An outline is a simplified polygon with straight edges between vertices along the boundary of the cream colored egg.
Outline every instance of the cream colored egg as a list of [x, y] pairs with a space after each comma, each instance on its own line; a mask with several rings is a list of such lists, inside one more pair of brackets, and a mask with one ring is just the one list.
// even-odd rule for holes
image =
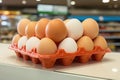
[[19, 39], [18, 44], [18, 48], [20, 49], [24, 46], [26, 45], [27, 37], [25, 36], [23, 36]]
[[52, 39], [48, 38], [42, 38], [39, 43], [37, 49], [37, 53], [45, 55], [46, 54], [55, 54], [57, 50], [57, 47], [55, 43]]
[[80, 38], [83, 34], [83, 30], [82, 23], [77, 19], [72, 19], [68, 20], [65, 24], [68, 32], [68, 37], [70, 37], [76, 40]]
[[37, 37], [32, 37], [28, 39], [26, 43], [26, 51], [30, 51], [34, 48], [37, 48], [40, 41]]
[[59, 45], [58, 49], [63, 49], [66, 50], [64, 51], [68, 53], [72, 53], [76, 52], [78, 47], [77, 48], [77, 44], [74, 39], [70, 38], [65, 38]]
[[93, 50], [94, 46], [94, 44], [91, 38], [87, 36], [84, 36], [80, 38], [77, 42], [77, 44], [79, 48], [83, 48], [87, 51], [89, 51]]
[[64, 23], [66, 23], [70, 21], [70, 19], [66, 19], [65, 21], [64, 19]]
[[108, 47], [107, 42], [103, 36], [97, 36], [94, 40], [94, 45], [97, 46], [101, 47], [102, 49], [106, 49]]

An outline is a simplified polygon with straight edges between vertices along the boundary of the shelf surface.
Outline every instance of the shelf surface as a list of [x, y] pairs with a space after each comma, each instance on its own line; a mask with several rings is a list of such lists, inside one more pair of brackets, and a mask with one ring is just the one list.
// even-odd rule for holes
[[69, 73], [76, 74], [87, 75], [85, 76], [89, 75], [88, 76], [100, 77], [112, 80], [119, 80], [120, 78], [120, 63], [119, 65], [120, 61], [120, 53], [109, 53], [107, 54], [106, 54], [103, 60], [101, 61], [103, 62], [92, 62], [85, 64], [75, 64], [71, 66], [73, 67], [60, 68], [56, 71], [59, 71]]
[[15, 30], [16, 32], [17, 28], [18, 27], [2, 27], [1, 29], [2, 31], [7, 30]]
[[[79, 80], [107, 80], [111, 79], [118, 80], [120, 79], [120, 63], [119, 65], [120, 59], [120, 53], [106, 53], [106, 54], [101, 62], [99, 62], [91, 61], [85, 64], [78, 63], [74, 63], [69, 66], [56, 65], [54, 68], [46, 69], [41, 67], [41, 64], [34, 64], [30, 61], [25, 61], [22, 59], [16, 57], [15, 52], [9, 49], [8, 50], [9, 44], [1, 44], [0, 42], [0, 72], [3, 72], [0, 75], [0, 80], [8, 80], [8, 79], [12, 80], [16, 80], [17, 77], [17, 80], [39, 80], [37, 79], [46, 80]], [[7, 74], [7, 78], [6, 76]]]
[[118, 28], [120, 25], [120, 23], [99, 23], [100, 26], [111, 27], [117, 26]]
[[100, 32], [120, 32], [120, 30], [100, 30]]
[[111, 45], [120, 46], [120, 42], [111, 42], [113, 43], [108, 43], [108, 45]]
[[120, 39], [120, 36], [103, 36], [107, 39]]

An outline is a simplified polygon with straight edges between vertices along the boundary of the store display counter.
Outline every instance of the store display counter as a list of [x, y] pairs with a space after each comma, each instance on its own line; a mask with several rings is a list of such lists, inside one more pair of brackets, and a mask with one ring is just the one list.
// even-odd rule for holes
[[120, 63], [119, 65], [120, 59], [120, 53], [116, 53], [114, 52], [110, 53], [106, 53], [106, 54], [101, 62], [91, 61], [87, 63], [84, 64], [80, 63], [73, 63], [69, 66], [55, 65], [54, 68], [46, 69], [41, 66], [41, 64], [34, 64], [30, 61], [25, 61], [22, 59], [16, 57], [15, 52], [9, 49], [9, 44], [4, 44], [0, 43], [0, 80], [33, 80], [66, 80], [119, 80], [120, 78]]

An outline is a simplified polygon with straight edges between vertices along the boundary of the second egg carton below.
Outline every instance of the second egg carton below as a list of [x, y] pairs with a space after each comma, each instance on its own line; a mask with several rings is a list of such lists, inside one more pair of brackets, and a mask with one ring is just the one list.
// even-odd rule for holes
[[31, 63], [37, 64], [41, 64], [43, 67], [48, 68], [55, 67], [53, 66], [57, 63], [64, 64], [62, 65], [67, 66], [73, 63], [73, 61], [84, 63], [86, 63], [91, 59], [97, 61], [101, 61], [106, 53], [111, 51], [109, 48], [105, 49], [104, 50], [99, 47], [95, 47], [92, 51], [87, 51], [83, 48], [78, 48], [78, 50], [76, 52], [72, 53], [67, 53], [62, 49], [58, 50], [55, 54], [49, 55], [43, 55], [36, 53], [36, 49], [32, 49], [32, 51], [30, 52], [26, 52], [25, 46], [20, 49], [17, 48], [17, 45], [13, 44], [15, 45], [10, 45], [10, 46], [9, 48], [15, 51], [15, 52], [17, 56], [17, 57], [22, 58], [25, 60], [30, 60], [33, 62]]

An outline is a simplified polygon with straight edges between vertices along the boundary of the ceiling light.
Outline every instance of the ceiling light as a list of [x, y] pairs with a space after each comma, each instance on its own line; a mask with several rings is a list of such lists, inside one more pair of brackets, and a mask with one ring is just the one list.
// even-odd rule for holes
[[75, 5], [77, 3], [75, 1], [71, 1], [71, 5]]
[[42, 1], [40, 0], [35, 0], [38, 1]]
[[119, 1], [117, 0], [112, 0], [115, 1]]
[[22, 2], [22, 4], [26, 4], [27, 2], [28, 1], [24, 0]]
[[111, 1], [109, 0], [102, 0], [103, 3], [109, 3]]
[[2, 0], [0, 0], [0, 3], [2, 3]]

